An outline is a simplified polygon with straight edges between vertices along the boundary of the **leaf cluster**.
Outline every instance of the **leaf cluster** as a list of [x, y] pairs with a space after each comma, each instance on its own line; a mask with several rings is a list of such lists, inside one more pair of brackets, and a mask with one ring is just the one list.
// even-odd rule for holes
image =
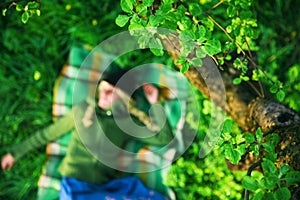
[[246, 190], [254, 192], [253, 199], [291, 199], [290, 185], [296, 185], [300, 183], [300, 172], [292, 170], [291, 166], [284, 164], [278, 168], [275, 164], [276, 163], [277, 155], [275, 151], [276, 146], [279, 140], [278, 135], [274, 133], [266, 136], [266, 139], [264, 139], [262, 131], [259, 129], [256, 130], [255, 137], [252, 134], [248, 133], [244, 135], [245, 140], [247, 145], [250, 150], [250, 153], [252, 153], [258, 158], [259, 156], [261, 163], [261, 167], [263, 172], [263, 176], [258, 179], [250, 176], [247, 176], [243, 179], [242, 184]]

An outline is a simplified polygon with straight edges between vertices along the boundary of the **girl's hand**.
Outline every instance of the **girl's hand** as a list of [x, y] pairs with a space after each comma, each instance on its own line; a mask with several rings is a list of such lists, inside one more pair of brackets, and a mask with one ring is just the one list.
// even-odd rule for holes
[[154, 104], [158, 102], [159, 92], [158, 87], [157, 89], [154, 85], [150, 84], [145, 84], [144, 86], [143, 84], [143, 89], [145, 93], [146, 97], [150, 104]]
[[9, 153], [7, 154], [2, 157], [1, 164], [3, 170], [7, 170], [8, 169], [10, 170], [14, 164], [15, 161], [13, 156], [11, 156], [13, 155]]

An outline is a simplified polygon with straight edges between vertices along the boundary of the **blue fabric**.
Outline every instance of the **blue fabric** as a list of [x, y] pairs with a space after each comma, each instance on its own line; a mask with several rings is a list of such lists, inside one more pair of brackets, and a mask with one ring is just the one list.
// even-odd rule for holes
[[136, 177], [127, 177], [125, 178], [121, 178], [113, 180], [105, 184], [99, 185], [89, 183], [72, 178], [62, 178], [60, 196], [60, 200], [166, 200], [168, 199], [161, 194], [144, 186], [142, 182]]

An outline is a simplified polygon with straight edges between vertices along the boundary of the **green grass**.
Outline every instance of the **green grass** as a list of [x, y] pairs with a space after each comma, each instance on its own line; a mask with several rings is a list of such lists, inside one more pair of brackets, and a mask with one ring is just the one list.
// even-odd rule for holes
[[[118, 27], [114, 24], [114, 19], [120, 9], [117, 4], [112, 4], [108, 1], [89, 1], [80, 3], [74, 0], [55, 0], [53, 1], [42, 1], [41, 13], [40, 17], [34, 16], [28, 21], [26, 25], [22, 24], [20, 14], [13, 9], [8, 10], [5, 17], [0, 16], [0, 25], [1, 29], [0, 36], [1, 40], [0, 47], [0, 95], [1, 99], [0, 120], [0, 156], [4, 155], [6, 147], [20, 142], [39, 129], [48, 125], [52, 122], [52, 97], [54, 82], [67, 58], [69, 49], [72, 45], [85, 43], [94, 46], [107, 37], [119, 31]], [[0, 171], [0, 199], [36, 199], [37, 186], [37, 182], [41, 172], [43, 164], [46, 159], [44, 146], [36, 151], [30, 153], [14, 165], [11, 171]], [[67, 10], [68, 4], [71, 9]]]

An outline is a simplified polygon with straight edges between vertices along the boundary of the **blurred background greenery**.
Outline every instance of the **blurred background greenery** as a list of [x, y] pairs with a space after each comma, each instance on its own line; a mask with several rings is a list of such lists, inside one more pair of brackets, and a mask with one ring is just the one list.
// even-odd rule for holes
[[[93, 0], [87, 1], [65, 0], [42, 0], [41, 17], [34, 16], [25, 24], [21, 23], [20, 13], [12, 9], [8, 10], [5, 17], [0, 15], [1, 38], [0, 49], [0, 100], [1, 104], [0, 117], [0, 156], [4, 154], [4, 147], [18, 143], [38, 129], [44, 127], [52, 122], [51, 110], [52, 95], [54, 82], [67, 58], [69, 49], [72, 45], [85, 43], [94, 47], [106, 38], [122, 31], [114, 22], [117, 15], [121, 10], [117, 2], [109, 1], [101, 1]], [[258, 42], [260, 49], [258, 53], [259, 63], [272, 80], [281, 80], [286, 88], [286, 97], [284, 102], [300, 112], [300, 95], [300, 49], [299, 45], [300, 39], [300, 11], [295, 0], [255, 1], [254, 7], [257, 13], [260, 32]], [[204, 159], [198, 159], [199, 143], [207, 131], [210, 118], [210, 102], [199, 93], [199, 104], [201, 108], [201, 119], [203, 123], [198, 127], [198, 137], [185, 154], [173, 166], [166, 182], [168, 185], [172, 186], [181, 199], [242, 199], [243, 190], [240, 184], [241, 178], [246, 172], [232, 172], [227, 169], [224, 156], [216, 149]], [[32, 152], [14, 166], [13, 170], [4, 172], [0, 170], [0, 199], [35, 199], [37, 187], [37, 181], [46, 158], [45, 149], [41, 148], [37, 152]], [[240, 128], [235, 125], [234, 130], [236, 134], [241, 134]]]

